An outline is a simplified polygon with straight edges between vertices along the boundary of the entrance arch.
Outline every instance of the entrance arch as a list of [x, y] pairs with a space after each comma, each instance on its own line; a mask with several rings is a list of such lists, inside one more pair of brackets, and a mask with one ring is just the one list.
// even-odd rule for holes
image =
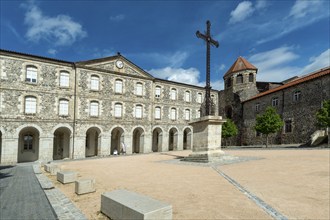
[[53, 160], [59, 160], [70, 157], [70, 150], [71, 134], [71, 130], [66, 127], [59, 127], [61, 128], [57, 128], [54, 132], [53, 149]]
[[101, 142], [100, 139], [101, 132], [99, 128], [95, 127], [92, 127], [88, 129], [86, 133], [86, 144], [85, 155], [86, 157], [97, 156], [98, 152], [98, 149]]
[[163, 133], [162, 129], [158, 127], [153, 130], [152, 143], [152, 151], [155, 152], [160, 152], [162, 151], [162, 147]]
[[40, 134], [39, 130], [33, 127], [24, 127], [19, 133], [18, 152], [17, 159], [18, 163], [23, 162], [32, 162], [38, 160], [39, 156], [39, 140]]
[[115, 149], [116, 151], [117, 149], [118, 154], [126, 152], [124, 141], [124, 131], [121, 127], [117, 127], [113, 129], [111, 133], [111, 150], [110, 154], [113, 155]]
[[183, 137], [183, 148], [184, 150], [189, 149], [191, 149], [192, 139], [192, 132], [190, 128], [185, 128], [183, 134], [184, 134]]
[[175, 128], [171, 128], [169, 132], [169, 151], [172, 151], [177, 149], [178, 137], [178, 130]]
[[138, 127], [139, 128], [135, 128], [133, 132], [133, 142], [132, 140], [133, 145], [132, 149], [132, 153], [139, 153], [143, 152], [144, 140], [144, 130], [142, 128]]

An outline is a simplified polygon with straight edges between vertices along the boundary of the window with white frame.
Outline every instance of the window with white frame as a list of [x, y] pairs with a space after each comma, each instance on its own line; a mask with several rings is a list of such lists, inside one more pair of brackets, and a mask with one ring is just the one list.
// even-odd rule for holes
[[99, 103], [96, 101], [91, 101], [90, 104], [90, 116], [96, 117], [99, 116]]
[[177, 118], [177, 110], [175, 108], [171, 108], [171, 120], [176, 120]]
[[186, 91], [185, 94], [185, 100], [186, 102], [190, 102], [190, 91]]
[[142, 105], [136, 105], [135, 108], [135, 118], [142, 118]]
[[196, 114], [196, 118], [200, 118], [201, 116], [201, 111], [199, 110], [197, 110]]
[[141, 83], [136, 83], [136, 95], [138, 96], [142, 96], [143, 94], [143, 84]]
[[66, 116], [69, 114], [69, 101], [65, 99], [60, 99], [59, 102], [59, 115]]
[[115, 81], [115, 93], [120, 94], [124, 93], [123, 92], [123, 81], [118, 79]]
[[272, 106], [274, 106], [274, 107], [279, 105], [279, 101], [278, 97], [276, 97], [272, 99]]
[[161, 119], [161, 107], [155, 107], [155, 119]]
[[301, 100], [301, 91], [295, 91], [293, 95], [293, 99], [296, 103], [297, 102]]
[[156, 98], [160, 98], [161, 92], [161, 87], [160, 86], [156, 86], [155, 89], [155, 96]]
[[60, 87], [69, 87], [69, 73], [65, 71], [61, 71], [60, 74]]
[[197, 96], [197, 103], [202, 103], [202, 93], [198, 93]]
[[100, 80], [99, 76], [93, 75], [91, 77], [91, 84], [90, 86], [91, 90], [99, 90], [99, 86]]
[[121, 118], [122, 116], [122, 104], [120, 103], [116, 103], [115, 105], [115, 109], [114, 113], [116, 118]]
[[177, 98], [177, 90], [173, 88], [171, 90], [171, 94], [170, 98], [171, 96], [171, 100], [176, 100]]
[[185, 111], [185, 120], [190, 120], [190, 111], [191, 110], [187, 109]]
[[28, 114], [34, 114], [36, 113], [37, 101], [36, 97], [31, 96], [27, 96], [26, 98], [25, 96], [25, 113]]
[[28, 82], [33, 83], [37, 83], [37, 68], [34, 66], [27, 66], [26, 69], [26, 77], [25, 81]]
[[24, 150], [32, 150], [33, 148], [33, 135], [31, 134], [25, 134], [23, 138], [23, 144]]

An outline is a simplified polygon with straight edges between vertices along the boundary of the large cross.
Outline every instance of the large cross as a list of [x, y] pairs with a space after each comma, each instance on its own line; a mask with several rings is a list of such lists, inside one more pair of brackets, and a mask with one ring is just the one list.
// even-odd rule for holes
[[205, 23], [207, 24], [207, 29], [206, 34], [203, 34], [198, 31], [196, 32], [196, 36], [206, 41], [207, 48], [206, 65], [206, 84], [205, 91], [206, 89], [205, 98], [204, 104], [205, 102], [205, 107], [204, 111], [201, 111], [202, 115], [203, 116], [207, 116], [212, 114], [212, 101], [210, 95], [211, 86], [210, 85], [210, 45], [213, 45], [218, 48], [219, 46], [219, 42], [211, 38], [210, 29], [211, 24], [209, 20]]

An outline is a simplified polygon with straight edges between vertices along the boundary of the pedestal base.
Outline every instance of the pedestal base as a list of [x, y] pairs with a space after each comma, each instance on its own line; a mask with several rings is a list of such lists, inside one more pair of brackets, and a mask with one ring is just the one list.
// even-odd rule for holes
[[227, 120], [223, 120], [221, 116], [206, 116], [189, 123], [193, 128], [193, 153], [181, 160], [184, 161], [205, 163], [210, 162], [217, 160], [221, 160], [219, 159], [226, 154], [221, 150], [221, 136], [222, 124]]

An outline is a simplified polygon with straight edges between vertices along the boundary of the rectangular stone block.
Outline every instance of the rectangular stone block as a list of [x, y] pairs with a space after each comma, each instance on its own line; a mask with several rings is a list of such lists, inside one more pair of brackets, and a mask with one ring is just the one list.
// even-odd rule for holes
[[44, 165], [44, 169], [46, 172], [50, 172], [50, 166], [51, 168], [52, 164], [46, 164]]
[[58, 174], [56, 173], [61, 171], [61, 170], [58, 166], [54, 165], [55, 166], [50, 166], [50, 174], [55, 176], [56, 175]]
[[125, 190], [117, 190], [110, 192], [106, 192], [101, 195], [101, 212], [108, 216], [112, 220], [118, 219], [172, 219], [172, 205], [159, 201], [149, 197], [132, 192]]
[[75, 193], [79, 195], [89, 193], [94, 192], [96, 191], [95, 186], [95, 179], [83, 179], [75, 181]]
[[59, 171], [61, 172], [57, 172], [57, 181], [58, 181], [64, 184], [69, 183], [75, 182], [77, 178], [77, 172], [71, 171]]

